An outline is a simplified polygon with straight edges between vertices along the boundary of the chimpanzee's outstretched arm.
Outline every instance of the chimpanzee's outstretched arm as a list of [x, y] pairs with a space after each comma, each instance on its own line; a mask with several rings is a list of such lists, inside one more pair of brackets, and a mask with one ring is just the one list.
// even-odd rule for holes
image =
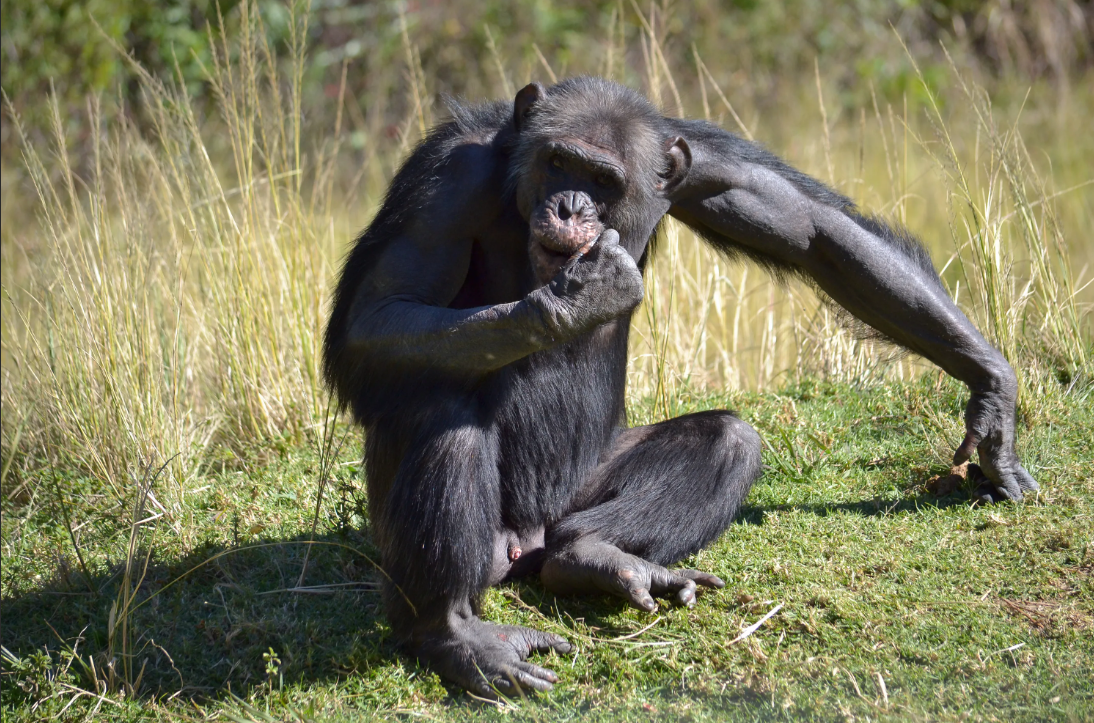
[[1004, 357], [986, 341], [946, 293], [926, 253], [903, 232], [895, 231], [877, 220], [861, 216], [848, 201], [754, 145], [709, 124], [692, 121], [670, 121], [691, 151], [691, 169], [686, 179], [671, 193], [671, 214], [692, 227], [716, 246], [743, 248], [808, 276], [831, 298], [874, 329], [934, 363], [969, 386], [972, 394], [966, 413], [967, 436], [955, 454], [955, 463], [965, 462], [976, 448], [981, 466], [1001, 496], [1016, 500], [1038, 487], [1014, 453], [1014, 431], [1017, 384], [1015, 373]]

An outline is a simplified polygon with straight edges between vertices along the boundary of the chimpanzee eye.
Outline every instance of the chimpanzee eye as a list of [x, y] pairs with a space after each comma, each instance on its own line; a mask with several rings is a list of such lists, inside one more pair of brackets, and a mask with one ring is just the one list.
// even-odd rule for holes
[[555, 168], [561, 169], [564, 165], [563, 157], [559, 154], [553, 154], [550, 159], [550, 164]]
[[606, 173], [602, 173], [597, 175], [595, 179], [595, 183], [599, 186], [605, 188], [611, 187], [614, 182], [614, 178], [610, 174]]

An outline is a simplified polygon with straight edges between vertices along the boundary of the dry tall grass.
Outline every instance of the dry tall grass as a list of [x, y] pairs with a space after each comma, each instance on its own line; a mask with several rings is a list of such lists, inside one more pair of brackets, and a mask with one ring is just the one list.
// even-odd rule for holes
[[[41, 149], [25, 144], [26, 164], [37, 191], [48, 255], [21, 265], [26, 274], [4, 280], [4, 428], [22, 430], [23, 449], [37, 456], [63, 453], [125, 500], [130, 480], [152, 460], [171, 460], [172, 490], [179, 495], [214, 441], [231, 446], [298, 435], [322, 417], [326, 400], [319, 373], [319, 348], [325, 297], [345, 238], [332, 227], [333, 180], [340, 128], [333, 128], [332, 140], [305, 159], [300, 120], [306, 14], [294, 17], [290, 78], [283, 78], [254, 6], [243, 3], [243, 32], [236, 49], [222, 36], [208, 77], [221, 106], [216, 143], [210, 145], [182, 85], [144, 76], [144, 90], [153, 132], [147, 141], [133, 126], [94, 127], [90, 176], [81, 179], [71, 169], [60, 116], [55, 114], [56, 144], [46, 160]], [[229, 158], [214, 158], [212, 148], [231, 150]], [[89, 115], [99, 118], [94, 101]]]
[[[219, 35], [217, 58], [208, 71], [220, 108], [219, 119], [202, 124], [180, 83], [143, 76], [152, 134], [125, 124], [93, 127], [90, 172], [74, 172], [60, 114], [55, 112], [55, 148], [24, 147], [26, 164], [37, 193], [41, 242], [33, 258], [6, 240], [3, 249], [3, 429], [5, 468], [56, 462], [81, 468], [128, 507], [148, 465], [169, 461], [163, 485], [147, 500], [170, 518], [182, 514], [181, 496], [209, 458], [208, 450], [323, 437], [313, 431], [327, 419], [327, 396], [317, 372], [327, 296], [348, 241], [378, 202], [382, 177], [396, 159], [371, 155], [372, 166], [348, 171], [339, 164], [343, 98], [328, 140], [311, 149], [301, 126], [306, 15], [295, 15], [287, 68], [275, 58], [254, 5], [245, 1], [238, 49]], [[1046, 394], [1057, 388], [1047, 371], [1075, 377], [1091, 372], [1090, 326], [1077, 298], [1052, 175], [1042, 176], [1017, 127], [997, 120], [985, 95], [954, 72], [966, 102], [960, 114], [932, 104], [926, 122], [877, 101], [857, 118], [828, 118], [821, 67], [789, 114], [807, 120], [789, 150], [792, 160], [813, 170], [872, 209], [935, 234], [927, 239], [962, 307], [1025, 373], [1026, 389]], [[679, 225], [668, 222], [647, 277], [647, 299], [635, 317], [631, 393], [654, 396], [666, 416], [684, 388], [766, 388], [805, 375], [861, 381], [916, 375], [925, 365], [852, 338], [804, 285], [778, 286], [754, 267], [726, 263]], [[644, 18], [640, 46], [646, 90], [656, 102], [725, 122], [745, 135], [764, 135], [746, 107], [739, 112], [696, 54], [697, 99], [684, 98], [661, 49], [657, 17]], [[428, 82], [410, 38], [403, 33], [412, 112], [400, 132], [402, 154], [433, 119]], [[626, 57], [621, 32], [611, 32], [598, 71], [611, 75]], [[498, 57], [499, 88], [511, 84]], [[549, 60], [541, 56], [542, 72], [552, 76]]]

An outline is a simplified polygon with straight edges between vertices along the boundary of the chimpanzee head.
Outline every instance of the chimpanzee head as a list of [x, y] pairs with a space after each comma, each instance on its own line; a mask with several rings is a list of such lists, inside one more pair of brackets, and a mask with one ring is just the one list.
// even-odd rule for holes
[[624, 86], [599, 78], [581, 77], [566, 80], [547, 89], [535, 82], [518, 91], [514, 105], [514, 124], [518, 134], [509, 180], [520, 212], [530, 225], [529, 251], [537, 277], [543, 282], [550, 279], [572, 255], [593, 242], [606, 227], [619, 231], [621, 243], [636, 260], [640, 259], [658, 223], [671, 206], [666, 195], [686, 177], [692, 157], [685, 141], [665, 131], [663, 117], [644, 96]]

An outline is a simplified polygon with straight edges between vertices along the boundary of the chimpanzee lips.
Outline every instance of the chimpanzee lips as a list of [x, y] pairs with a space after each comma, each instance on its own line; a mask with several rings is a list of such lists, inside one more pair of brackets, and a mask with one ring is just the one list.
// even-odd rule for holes
[[538, 218], [532, 224], [531, 232], [534, 239], [547, 251], [568, 256], [576, 252], [584, 246], [598, 237], [603, 231], [603, 225], [597, 220], [561, 221], [555, 218]]
[[547, 259], [562, 262], [568, 260], [572, 254], [568, 252], [556, 250], [537, 238], [536, 240], [540, 247], [539, 252]]

